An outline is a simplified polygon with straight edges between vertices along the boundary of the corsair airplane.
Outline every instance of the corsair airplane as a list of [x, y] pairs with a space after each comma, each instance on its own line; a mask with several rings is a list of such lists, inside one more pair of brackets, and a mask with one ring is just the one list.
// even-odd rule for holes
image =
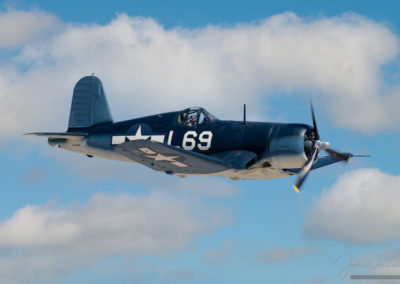
[[[48, 143], [53, 146], [91, 156], [142, 164], [154, 170], [181, 177], [190, 175], [205, 176], [222, 176], [234, 179], [271, 179], [299, 175], [293, 189], [300, 193], [300, 187], [310, 171], [322, 167], [341, 161], [347, 161], [355, 155], [348, 153], [340, 153], [330, 149], [330, 144], [320, 140], [312, 105], [311, 110], [313, 125], [285, 123], [253, 122], [246, 121], [245, 108], [243, 121], [232, 121], [220, 120], [201, 107], [193, 107], [178, 111], [164, 113], [113, 123], [101, 81], [93, 75], [81, 78], [74, 88], [68, 128], [67, 132], [47, 132], [29, 133], [28, 135], [48, 137]], [[328, 153], [325, 157], [320, 155], [321, 149]]]

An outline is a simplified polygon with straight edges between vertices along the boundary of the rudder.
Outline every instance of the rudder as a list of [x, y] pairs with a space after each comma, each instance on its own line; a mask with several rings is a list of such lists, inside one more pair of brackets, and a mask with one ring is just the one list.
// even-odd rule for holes
[[87, 76], [80, 79], [77, 83], [74, 88], [72, 101], [69, 120], [68, 131], [79, 128], [86, 128], [106, 123], [111, 123], [113, 122], [103, 88], [102, 83], [99, 78], [92, 76]]

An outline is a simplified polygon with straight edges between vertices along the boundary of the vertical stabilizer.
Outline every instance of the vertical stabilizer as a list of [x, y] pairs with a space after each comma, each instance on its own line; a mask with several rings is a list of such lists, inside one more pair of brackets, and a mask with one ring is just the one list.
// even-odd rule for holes
[[75, 86], [74, 89], [68, 128], [69, 131], [78, 128], [85, 128], [107, 123], [112, 123], [112, 119], [102, 84], [99, 78], [92, 76], [87, 76], [80, 79]]

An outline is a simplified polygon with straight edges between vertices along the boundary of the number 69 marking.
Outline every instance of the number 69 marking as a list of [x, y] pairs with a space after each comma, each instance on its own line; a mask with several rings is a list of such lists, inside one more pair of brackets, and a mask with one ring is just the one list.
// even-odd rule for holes
[[[200, 143], [197, 144], [197, 146], [200, 150], [204, 151], [208, 150], [211, 146], [212, 137], [213, 135], [211, 131], [204, 131], [199, 135], [198, 140], [199, 138]], [[189, 131], [187, 132], [186, 132], [183, 139], [182, 146], [185, 150], [189, 150], [190, 151], [194, 149], [196, 145], [195, 139], [193, 139], [197, 137], [197, 133], [194, 131]]]

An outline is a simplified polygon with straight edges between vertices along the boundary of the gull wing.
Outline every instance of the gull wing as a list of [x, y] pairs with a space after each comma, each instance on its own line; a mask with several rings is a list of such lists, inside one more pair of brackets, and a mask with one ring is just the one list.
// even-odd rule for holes
[[163, 171], [168, 173], [187, 174], [209, 174], [224, 171], [232, 168], [222, 160], [199, 153], [189, 151], [155, 141], [145, 140], [135, 140], [120, 144], [115, 147], [115, 151], [129, 158], [134, 161], [142, 164], [156, 171]]

